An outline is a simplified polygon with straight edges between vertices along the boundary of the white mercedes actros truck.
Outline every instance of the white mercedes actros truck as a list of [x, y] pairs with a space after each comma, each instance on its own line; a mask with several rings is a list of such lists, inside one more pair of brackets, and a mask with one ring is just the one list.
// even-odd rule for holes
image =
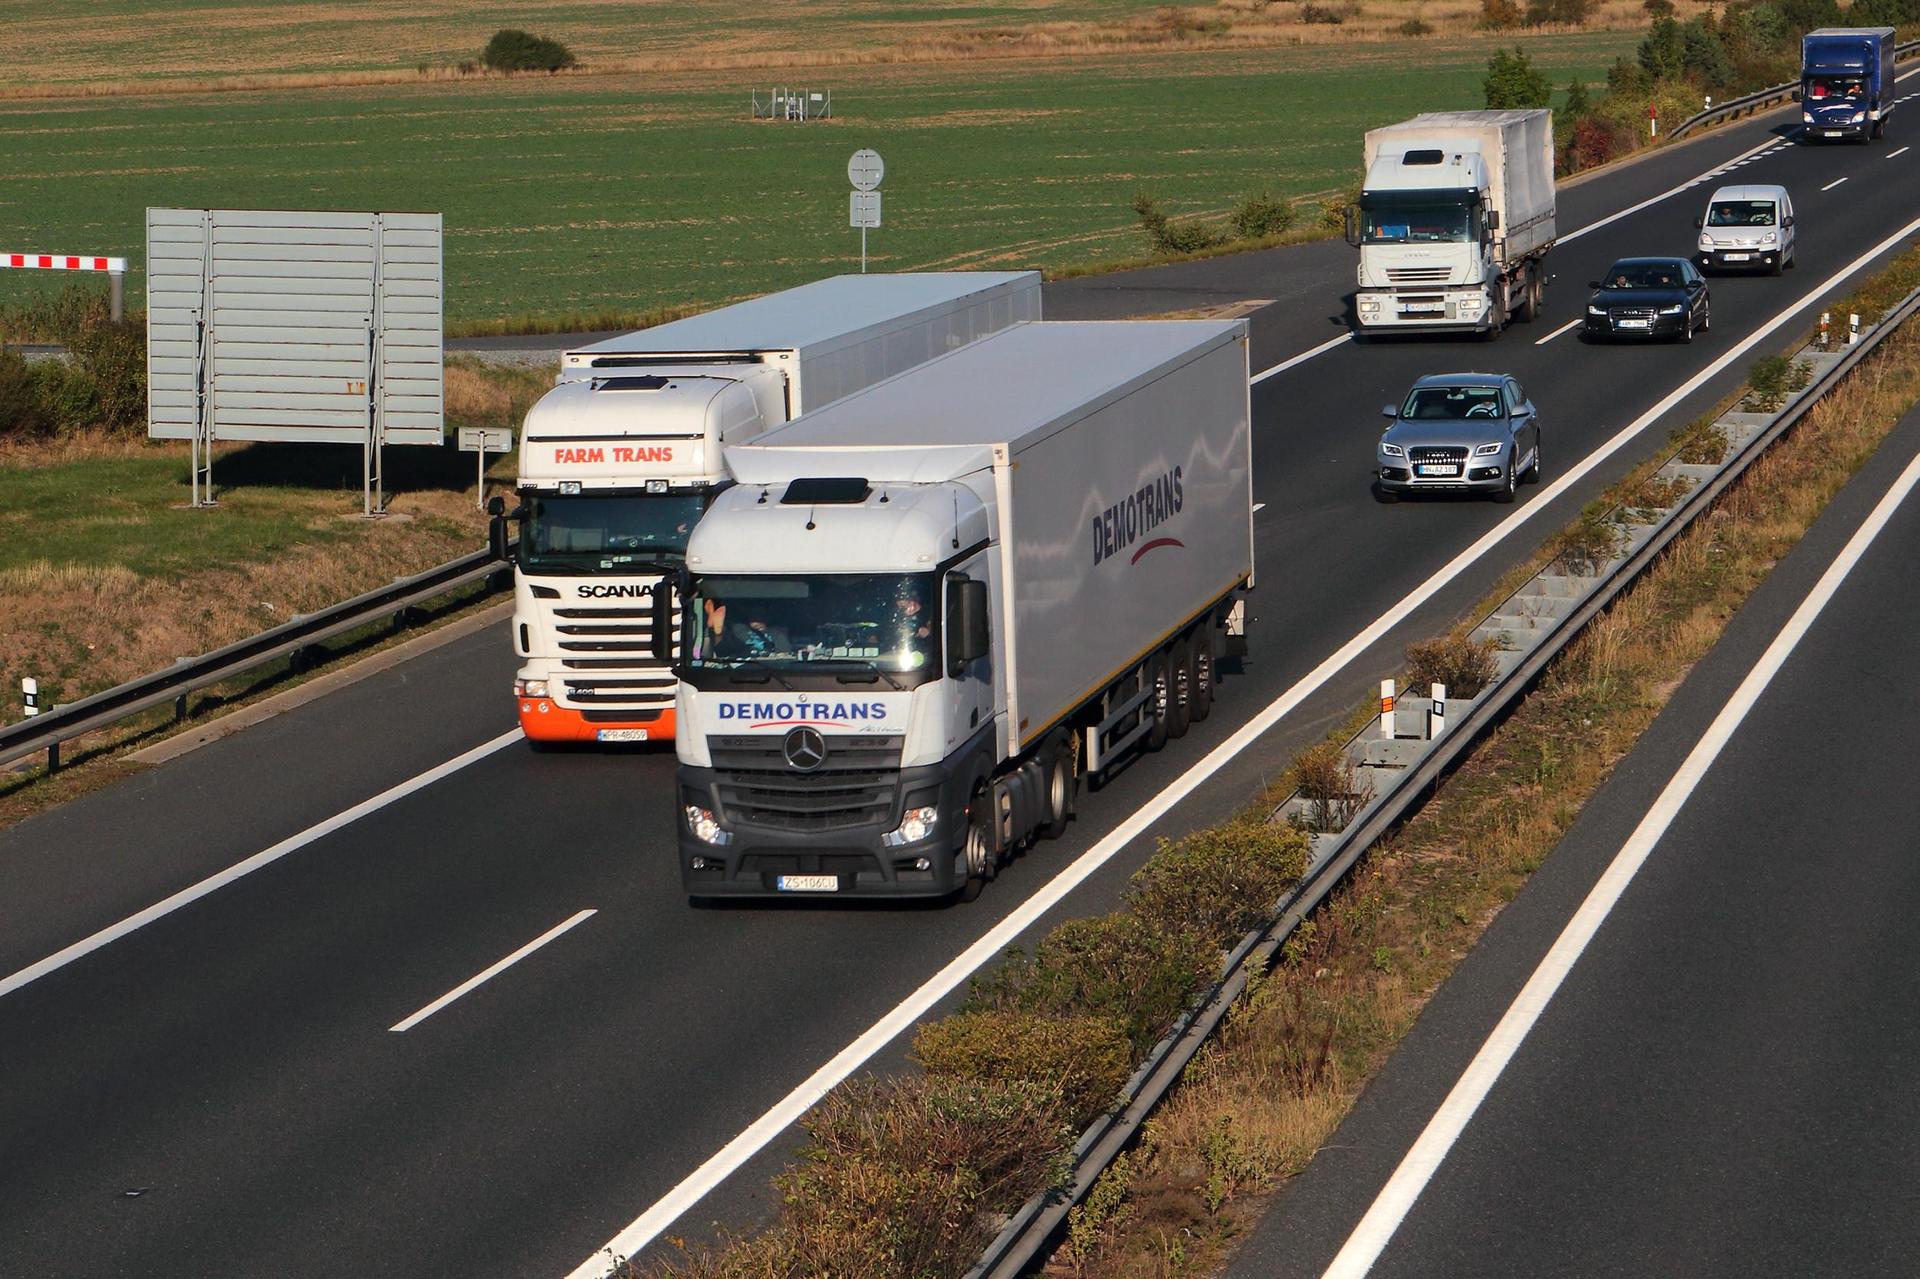
[[923, 365], [727, 451], [738, 485], [716, 499], [689, 541], [678, 725], [678, 838], [684, 887], [692, 897], [795, 894], [973, 896], [1015, 850], [1067, 827], [1082, 779], [1103, 773], [1137, 746], [1154, 750], [1210, 711], [1218, 659], [1244, 632], [1243, 592], [1253, 581], [1248, 349], [1245, 321], [1026, 323]]
[[1035, 272], [943, 272], [853, 275], [832, 278], [569, 351], [556, 384], [529, 412], [522, 431], [517, 510], [494, 498], [492, 544], [504, 557], [508, 521], [518, 523], [513, 641], [521, 661], [513, 689], [522, 730], [532, 743], [667, 741], [675, 729], [671, 585], [691, 530], [715, 495], [731, 483], [722, 451], [780, 423], [1013, 324], [1040, 316], [1040, 280]]
[[1437, 112], [1367, 132], [1364, 145], [1365, 173], [1359, 205], [1348, 210], [1347, 239], [1360, 250], [1355, 301], [1356, 338], [1393, 333], [1470, 332], [1492, 339], [1513, 319], [1532, 320], [1541, 308], [1546, 277], [1544, 261], [1556, 238], [1556, 193], [1551, 112], [1540, 109]]

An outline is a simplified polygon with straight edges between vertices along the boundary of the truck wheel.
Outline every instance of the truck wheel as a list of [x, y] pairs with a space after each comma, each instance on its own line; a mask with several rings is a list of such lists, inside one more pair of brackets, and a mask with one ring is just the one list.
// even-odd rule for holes
[[1151, 661], [1146, 677], [1150, 682], [1152, 691], [1142, 711], [1152, 716], [1152, 725], [1144, 739], [1145, 750], [1158, 751], [1164, 747], [1170, 736], [1171, 705], [1174, 693], [1168, 653], [1162, 652]]
[[1192, 645], [1193, 653], [1190, 707], [1190, 720], [1195, 723], [1205, 720], [1210, 714], [1213, 697], [1213, 684], [1216, 674], [1213, 638], [1210, 624], [1204, 622], [1194, 635]]
[[1170, 674], [1168, 716], [1168, 737], [1181, 738], [1190, 728], [1193, 692], [1193, 678], [1192, 647], [1189, 640], [1183, 639], [1175, 643], [1168, 659], [1168, 669]]
[[1523, 295], [1518, 316], [1519, 320], [1530, 323], [1537, 319], [1541, 305], [1542, 285], [1537, 271], [1530, 267], [1527, 271], [1527, 277], [1523, 290]]
[[1044, 758], [1043, 769], [1047, 815], [1039, 830], [1040, 838], [1055, 839], [1064, 835], [1075, 811], [1078, 776], [1076, 754], [1071, 747], [1069, 739], [1061, 738], [1053, 742]]
[[989, 812], [990, 798], [986, 790], [977, 791], [967, 809], [967, 824], [962, 847], [962, 860], [965, 876], [959, 895], [961, 903], [971, 902], [977, 899], [988, 881], [995, 877], [997, 865], [988, 826], [991, 816]]

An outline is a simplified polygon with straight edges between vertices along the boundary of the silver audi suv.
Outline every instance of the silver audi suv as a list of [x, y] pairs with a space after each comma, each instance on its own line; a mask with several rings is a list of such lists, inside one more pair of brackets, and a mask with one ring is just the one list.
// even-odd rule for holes
[[1432, 374], [1418, 379], [1400, 406], [1386, 405], [1381, 412], [1391, 420], [1377, 444], [1374, 493], [1380, 501], [1393, 501], [1405, 493], [1429, 490], [1482, 492], [1501, 502], [1512, 502], [1518, 482], [1537, 482], [1540, 475], [1540, 434], [1535, 409], [1515, 377], [1491, 373]]

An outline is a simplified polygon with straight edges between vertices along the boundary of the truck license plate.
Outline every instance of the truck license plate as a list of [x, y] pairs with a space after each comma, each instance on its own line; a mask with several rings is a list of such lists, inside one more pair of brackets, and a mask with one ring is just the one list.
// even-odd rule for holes
[[1403, 312], [1409, 314], [1438, 314], [1444, 310], [1444, 303], [1438, 302], [1406, 302], [1402, 308]]
[[1421, 464], [1416, 467], [1417, 473], [1424, 476], [1449, 477], [1459, 475], [1459, 466], [1447, 464]]
[[789, 874], [778, 876], [776, 883], [779, 890], [789, 892], [837, 892], [840, 886], [838, 876], [833, 874]]
[[601, 742], [636, 742], [649, 740], [649, 730], [640, 728], [625, 728], [623, 729], [601, 729], [596, 731], [596, 739]]
[[1843, 136], [1843, 131], [1839, 130], [1826, 130], [1823, 135], [1829, 138], [1838, 138]]

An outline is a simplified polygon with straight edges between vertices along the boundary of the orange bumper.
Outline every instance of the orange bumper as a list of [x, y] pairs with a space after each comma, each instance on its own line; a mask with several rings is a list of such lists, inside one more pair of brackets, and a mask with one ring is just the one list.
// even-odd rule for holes
[[628, 721], [588, 721], [581, 712], [555, 704], [550, 698], [520, 697], [518, 701], [519, 722], [525, 736], [532, 740], [547, 742], [601, 742], [610, 740], [600, 736], [604, 732], [620, 733], [611, 742], [673, 741], [676, 713], [669, 707], [651, 718]]

